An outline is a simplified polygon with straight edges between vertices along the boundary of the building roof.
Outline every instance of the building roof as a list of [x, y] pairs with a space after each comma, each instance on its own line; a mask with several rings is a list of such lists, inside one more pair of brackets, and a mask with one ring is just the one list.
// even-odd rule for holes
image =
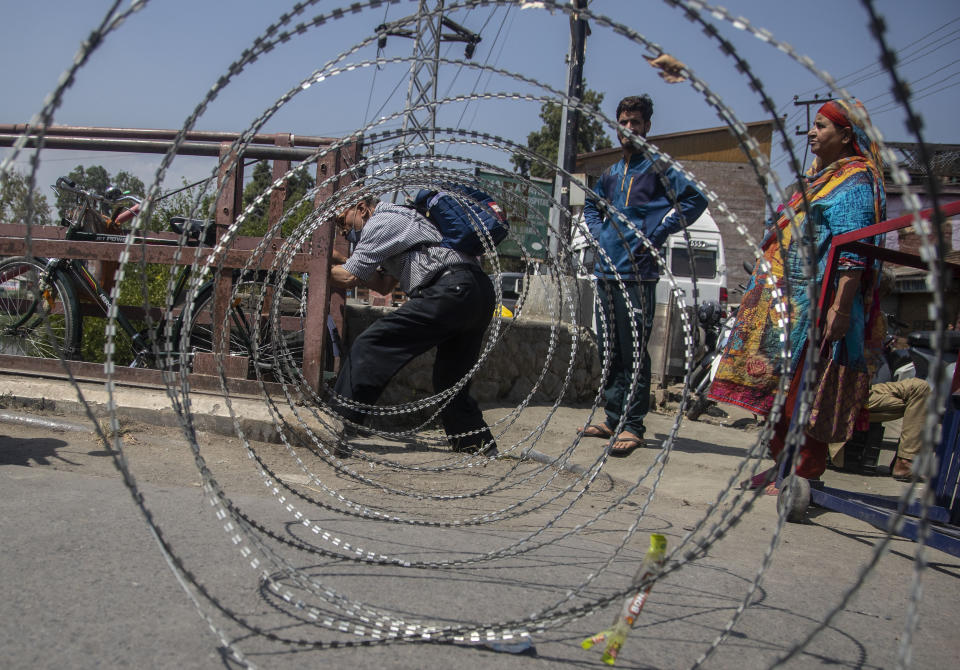
[[[925, 148], [930, 167], [933, 174], [955, 182], [960, 179], [960, 145], [954, 144], [934, 144], [926, 143]], [[928, 172], [927, 167], [927, 162], [923, 160], [920, 143], [892, 142], [886, 142], [885, 145], [900, 155], [902, 159], [899, 163], [900, 167], [913, 176], [926, 176]]]
[[[708, 128], [656, 135], [652, 135], [646, 139], [677, 160], [700, 160], [724, 162], [747, 163], [748, 161], [735, 136], [727, 125]], [[769, 159], [773, 129], [773, 120], [749, 122], [744, 124], [751, 137], [760, 144], [761, 150]], [[578, 166], [594, 165], [609, 165], [619, 159], [623, 149], [618, 146], [610, 148], [578, 155], [577, 160]]]

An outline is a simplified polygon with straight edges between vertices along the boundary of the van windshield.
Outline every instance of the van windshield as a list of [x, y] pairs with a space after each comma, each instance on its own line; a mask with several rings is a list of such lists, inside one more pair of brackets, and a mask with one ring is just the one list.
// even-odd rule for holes
[[676, 277], [692, 277], [690, 254], [692, 250], [694, 267], [697, 279], [711, 279], [717, 277], [717, 251], [709, 249], [695, 249], [691, 250], [685, 247], [673, 247], [671, 261], [671, 273]]

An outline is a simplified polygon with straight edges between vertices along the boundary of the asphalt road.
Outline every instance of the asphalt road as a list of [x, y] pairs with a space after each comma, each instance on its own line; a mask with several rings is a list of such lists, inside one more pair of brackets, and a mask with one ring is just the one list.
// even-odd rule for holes
[[[357, 443], [362, 452], [421, 467], [419, 472], [359, 458], [346, 459], [353, 474], [335, 471], [305, 449], [297, 452], [320, 481], [310, 481], [282, 444], [251, 443], [262, 462], [301, 495], [272, 494], [237, 438], [212, 432], [197, 435], [201, 455], [234, 506], [276, 534], [277, 540], [258, 533], [262, 547], [227, 531], [210, 504], [188, 444], [178, 429], [124, 420], [119, 437], [149, 513], [177, 557], [217, 603], [199, 597], [204, 610], [223, 636], [259, 667], [462, 668], [602, 667], [599, 650], [581, 650], [582, 639], [608, 626], [618, 605], [552, 623], [546, 631], [529, 624], [536, 655], [514, 655], [475, 644], [398, 643], [325, 649], [315, 644], [370, 639], [323, 626], [323, 619], [344, 616], [330, 605], [332, 594], [388, 611], [405, 621], [484, 624], [522, 620], [532, 613], [583, 606], [626, 588], [643, 555], [650, 532], [665, 533], [673, 550], [711, 509], [739, 511], [731, 501], [711, 504], [754, 440], [755, 433], [718, 424], [685, 424], [651, 500], [652, 475], [644, 477], [659, 452], [649, 448], [610, 462], [585, 493], [577, 474], [511, 458], [452, 469], [449, 456], [423, 441], [399, 443], [372, 437]], [[8, 408], [7, 413], [41, 420], [0, 423], [0, 622], [4, 668], [238, 668], [178, 583], [105, 448], [76, 414]], [[769, 667], [825, 618], [859, 576], [882, 532], [848, 517], [818, 509], [807, 524], [786, 526], [750, 606], [705, 668]], [[773, 498], [760, 497], [709, 551], [659, 579], [616, 665], [629, 668], [689, 668], [726, 626], [748, 594], [778, 524]], [[915, 544], [897, 538], [847, 605], [787, 667], [893, 668], [910, 597]], [[953, 667], [960, 653], [957, 635], [960, 560], [930, 549], [913, 648], [913, 667]], [[545, 454], [565, 445], [588, 411], [564, 407], [549, 421], [535, 447]], [[509, 429], [523, 435], [542, 422], [549, 408], [532, 408]], [[388, 558], [385, 564], [346, 560], [329, 552], [356, 554], [356, 547]], [[439, 528], [429, 523], [478, 518], [495, 514], [493, 522]], [[598, 441], [576, 451], [585, 468], [602, 448]], [[655, 435], [667, 434], [674, 418], [666, 413], [650, 425]], [[396, 515], [422, 525], [371, 519], [370, 514]], [[488, 418], [495, 420], [511, 408], [489, 408]], [[589, 523], [614, 501], [618, 505], [598, 522]], [[615, 554], [634, 521], [640, 527]], [[266, 634], [306, 643], [301, 645], [273, 641]], [[290, 598], [292, 606], [269, 588], [268, 582]], [[356, 503], [350, 507], [323, 486]], [[472, 562], [500, 551], [506, 556]], [[408, 560], [427, 567], [401, 567]]]

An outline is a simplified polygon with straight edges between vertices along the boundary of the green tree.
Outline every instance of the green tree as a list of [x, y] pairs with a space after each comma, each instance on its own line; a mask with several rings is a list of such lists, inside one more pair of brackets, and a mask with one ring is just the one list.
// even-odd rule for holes
[[[540, 155], [552, 164], [557, 164], [559, 138], [560, 140], [562, 108], [558, 103], [546, 102], [541, 106], [539, 115], [544, 124], [539, 130], [529, 133], [526, 146], [533, 152]], [[580, 119], [576, 153], [584, 153], [612, 147], [612, 142], [608, 136], [606, 127], [593, 117], [587, 117], [581, 114]], [[517, 173], [550, 179], [554, 178], [554, 171], [550, 166], [531, 161], [529, 157], [516, 152], [510, 159]], [[589, 107], [599, 109], [604, 99], [604, 94], [585, 88], [583, 102]]]
[[[254, 168], [251, 180], [244, 188], [243, 197], [244, 209], [248, 206], [262, 193], [266, 192], [273, 182], [271, 162], [259, 161]], [[284, 200], [284, 214], [311, 189], [315, 187], [315, 181], [308, 172], [309, 169], [296, 173], [287, 180], [286, 194]], [[269, 228], [268, 221], [269, 198], [265, 198], [262, 202], [258, 203], [239, 229], [239, 234], [247, 236], [263, 236]], [[313, 209], [312, 202], [306, 202], [283, 223], [280, 234], [286, 236], [300, 224]]]
[[[169, 230], [169, 219], [173, 216], [185, 216], [198, 219], [212, 219], [215, 214], [214, 192], [210, 187], [202, 191], [204, 183], [191, 184], [183, 177], [182, 186], [178, 189], [170, 190], [156, 202], [151, 224], [152, 230], [159, 231]], [[200, 199], [199, 205], [194, 204], [199, 193]]]
[[[25, 223], [27, 214], [27, 201], [28, 189], [26, 176], [14, 171], [0, 175], [0, 223]], [[52, 224], [50, 208], [46, 196], [35, 189], [33, 195], [33, 208], [34, 214], [33, 223], [37, 225], [48, 225]]]
[[[268, 190], [272, 182], [272, 170], [271, 165], [268, 161], [262, 160], [255, 164], [250, 182], [244, 187], [243, 196], [243, 206], [244, 210], [261, 194]], [[269, 196], [257, 204], [247, 217], [239, 232], [243, 235], [263, 236], [267, 229], [267, 218], [269, 206]]]

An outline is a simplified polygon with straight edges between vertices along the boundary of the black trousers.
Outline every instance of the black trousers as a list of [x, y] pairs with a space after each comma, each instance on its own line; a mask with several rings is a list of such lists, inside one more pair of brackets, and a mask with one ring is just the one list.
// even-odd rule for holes
[[[468, 266], [448, 269], [432, 285], [420, 290], [396, 310], [378, 320], [355, 340], [342, 366], [334, 388], [339, 396], [366, 404], [374, 404], [391, 378], [412, 359], [436, 346], [437, 351], [433, 374], [434, 391], [438, 392], [454, 386], [476, 363], [483, 345], [484, 335], [493, 315], [495, 295], [492, 283], [479, 267]], [[478, 430], [483, 432], [461, 439], [460, 446], [478, 444], [492, 439], [479, 407], [470, 395], [468, 382], [440, 413], [444, 429], [448, 435]], [[356, 423], [363, 423], [364, 413], [335, 402], [335, 406], [344, 418]]]

